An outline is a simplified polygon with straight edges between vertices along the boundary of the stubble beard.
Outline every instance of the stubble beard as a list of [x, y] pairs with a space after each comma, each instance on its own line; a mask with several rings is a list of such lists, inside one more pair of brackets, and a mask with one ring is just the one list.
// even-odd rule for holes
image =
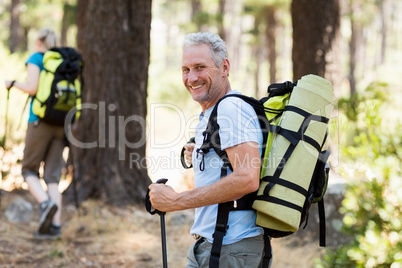
[[217, 86], [213, 86], [209, 85], [211, 86], [204, 92], [204, 94], [198, 97], [194, 97], [196, 96], [192, 95], [193, 100], [198, 102], [200, 103], [207, 102], [211, 101], [216, 92], [217, 92], [218, 88]]

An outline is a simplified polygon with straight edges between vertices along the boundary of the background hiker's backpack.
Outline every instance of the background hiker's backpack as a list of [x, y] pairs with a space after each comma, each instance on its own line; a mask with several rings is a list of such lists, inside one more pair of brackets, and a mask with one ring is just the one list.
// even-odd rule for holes
[[[79, 111], [81, 103], [81, 91], [83, 84], [82, 73], [83, 65], [83, 61], [80, 55], [75, 49], [67, 47], [61, 47], [59, 48], [52, 48], [45, 53], [43, 58], [44, 70], [41, 71], [38, 85], [38, 89], [33, 101], [33, 112], [44, 121], [51, 124], [63, 126], [67, 115], [74, 107]], [[75, 118], [79, 117], [79, 112], [76, 112]]]
[[[319, 102], [316, 96], [309, 96], [312, 90], [319, 94], [321, 90], [332, 92], [332, 88], [326, 80], [317, 76], [310, 75], [304, 77], [296, 83], [287, 82], [280, 84], [273, 84], [268, 87], [268, 96], [260, 100], [237, 94], [228, 94], [217, 102], [210, 116], [207, 128], [204, 132], [204, 140], [197, 152], [203, 156], [212, 148], [223, 161], [221, 172], [221, 177], [227, 176], [227, 168], [232, 169], [226, 152], [220, 149], [219, 125], [217, 123], [217, 108], [223, 99], [231, 97], [237, 97], [250, 104], [254, 109], [259, 119], [263, 135], [263, 145], [260, 189], [255, 193], [247, 195], [239, 200], [218, 205], [218, 212], [213, 244], [211, 252], [210, 267], [219, 267], [220, 251], [224, 235], [226, 234], [229, 212], [236, 210], [253, 209], [257, 210], [257, 217], [256, 224], [264, 228], [265, 246], [265, 255], [263, 267], [267, 267], [271, 256], [269, 237], [282, 237], [294, 233], [303, 223], [307, 224], [309, 208], [312, 203], [319, 203], [320, 235], [320, 245], [325, 247], [325, 221], [323, 197], [326, 191], [328, 180], [329, 166], [327, 162], [330, 151], [322, 150], [327, 136], [327, 129], [328, 117], [332, 109], [325, 106], [332, 101], [332, 95], [325, 96], [328, 101], [323, 101], [316, 106], [312, 105], [313, 112], [308, 112], [310, 102]], [[300, 155], [302, 147], [307, 148], [311, 157]], [[310, 158], [310, 164], [303, 163], [303, 158]], [[306, 165], [310, 170], [309, 172], [301, 172]], [[288, 121], [294, 117], [298, 118], [293, 122]], [[188, 168], [184, 163], [182, 151], [182, 162], [184, 167]], [[321, 113], [327, 116], [322, 116], [314, 113]], [[293, 88], [299, 84], [297, 91]], [[313, 131], [310, 129], [314, 123]]]

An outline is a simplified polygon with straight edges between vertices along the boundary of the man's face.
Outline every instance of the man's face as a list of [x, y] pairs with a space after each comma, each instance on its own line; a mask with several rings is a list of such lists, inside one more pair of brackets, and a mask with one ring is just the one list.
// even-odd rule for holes
[[[182, 76], [183, 82], [186, 88], [192, 96], [193, 100], [199, 102], [202, 106], [208, 103], [208, 104], [218, 100], [223, 90], [224, 82], [227, 75], [226, 67], [224, 67], [226, 62], [224, 61], [218, 69], [215, 64], [211, 56], [209, 45], [202, 44], [204, 45], [197, 45], [188, 47], [183, 51], [182, 66]], [[208, 106], [203, 108], [209, 108]]]

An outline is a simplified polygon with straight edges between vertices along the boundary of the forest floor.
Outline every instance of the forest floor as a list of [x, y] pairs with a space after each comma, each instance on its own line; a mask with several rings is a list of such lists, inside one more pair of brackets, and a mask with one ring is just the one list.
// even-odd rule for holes
[[[143, 207], [129, 207], [121, 208], [110, 206], [94, 200], [87, 201], [81, 204], [78, 210], [73, 205], [66, 205], [63, 209], [63, 220], [62, 239], [54, 241], [36, 241], [32, 235], [38, 224], [38, 207], [27, 190], [18, 190], [10, 192], [3, 192], [0, 211], [0, 267], [102, 267], [127, 267], [150, 268], [162, 267], [162, 259], [159, 215], [149, 215]], [[194, 241], [189, 232], [193, 219], [193, 211], [183, 211], [185, 212], [167, 213], [166, 218], [167, 246], [169, 267], [185, 267], [187, 249]], [[311, 244], [305, 243], [295, 247], [294, 242], [284, 239], [273, 239], [274, 260], [273, 268], [304, 267], [313, 267], [313, 260], [322, 253], [315, 240]], [[33, 213], [30, 221], [23, 223], [12, 223], [8, 221], [4, 213], [9, 204], [18, 197], [33, 204]]]
[[[110, 206], [94, 200], [83, 202], [78, 210], [72, 205], [68, 205], [63, 208], [63, 220], [62, 239], [54, 241], [38, 241], [33, 238], [33, 232], [37, 229], [39, 219], [38, 208], [28, 191], [24, 190], [5, 192], [2, 197], [2, 203], [0, 219], [0, 267], [132, 267], [149, 268], [162, 267], [162, 262], [159, 215], [153, 216], [147, 213], [143, 207], [129, 207], [121, 208]], [[169, 262], [174, 267], [185, 267], [186, 250], [194, 240], [189, 234], [192, 218], [192, 212], [179, 213], [169, 213], [166, 217], [167, 246], [168, 250]], [[12, 223], [7, 220], [4, 212], [8, 205], [17, 198], [22, 198], [32, 204], [34, 208], [32, 218], [29, 222], [21, 223]]]

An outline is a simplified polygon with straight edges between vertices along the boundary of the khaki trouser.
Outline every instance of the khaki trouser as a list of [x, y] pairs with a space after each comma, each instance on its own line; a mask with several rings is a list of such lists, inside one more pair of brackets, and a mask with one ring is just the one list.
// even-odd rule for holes
[[58, 183], [60, 180], [61, 172], [64, 165], [63, 152], [65, 145], [64, 126], [56, 126], [48, 124], [42, 121], [28, 123], [28, 127], [25, 140], [24, 156], [22, 162], [22, 176], [25, 178], [31, 175], [39, 176], [39, 168], [42, 161], [44, 161], [44, 172], [43, 177], [46, 183]]
[[[260, 267], [264, 253], [264, 242], [263, 235], [244, 239], [238, 242], [228, 245], [223, 245], [221, 249], [221, 254], [219, 264], [220, 267], [225, 268], [256, 268]], [[188, 263], [186, 267], [189, 268], [209, 268], [209, 261], [212, 244], [203, 238], [200, 238], [192, 245], [188, 251], [187, 256]]]

